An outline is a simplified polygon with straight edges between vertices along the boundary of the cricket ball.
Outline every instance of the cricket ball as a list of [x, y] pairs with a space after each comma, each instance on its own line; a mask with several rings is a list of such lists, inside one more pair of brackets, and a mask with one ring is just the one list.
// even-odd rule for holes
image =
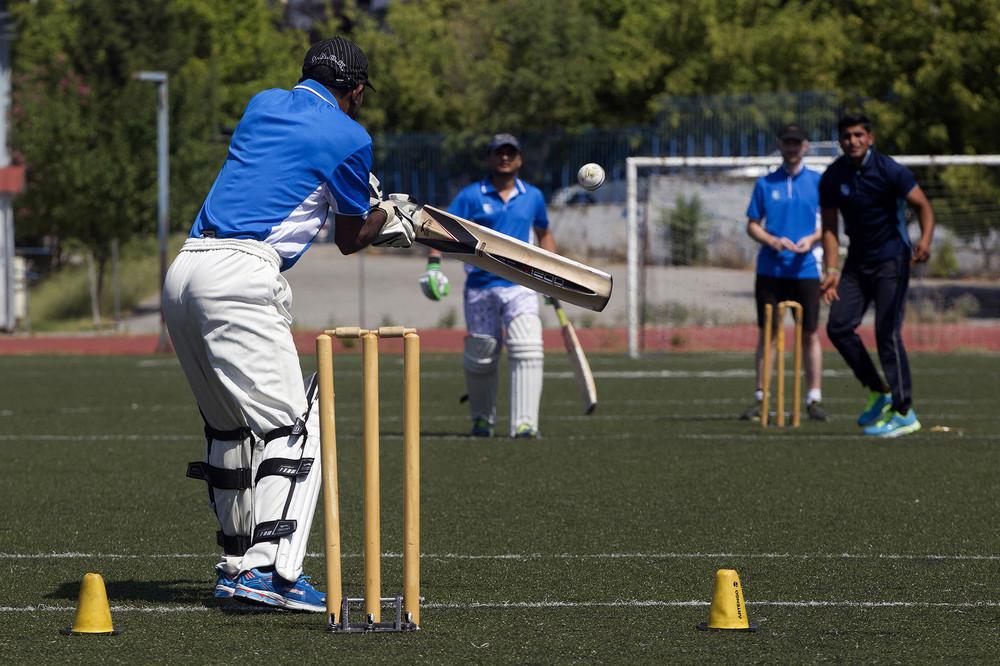
[[578, 169], [577, 179], [580, 186], [589, 191], [595, 190], [603, 185], [605, 178], [605, 171], [599, 164], [593, 163], [587, 163]]

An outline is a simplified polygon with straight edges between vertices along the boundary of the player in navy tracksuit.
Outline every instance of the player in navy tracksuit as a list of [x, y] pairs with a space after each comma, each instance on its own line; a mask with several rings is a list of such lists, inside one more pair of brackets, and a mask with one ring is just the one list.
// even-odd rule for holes
[[[867, 405], [857, 421], [867, 435], [890, 438], [921, 429], [912, 405], [910, 370], [901, 334], [911, 264], [928, 261], [935, 222], [932, 207], [908, 169], [875, 149], [870, 119], [858, 113], [841, 117], [838, 127], [840, 145], [844, 154], [827, 169], [819, 184], [826, 276], [821, 285], [825, 301], [831, 304], [827, 327], [829, 337], [858, 379], [870, 391]], [[880, 375], [856, 331], [870, 303], [874, 302], [877, 348], [884, 376]], [[911, 246], [904, 215], [907, 205], [915, 211], [922, 233], [918, 242]], [[838, 210], [843, 218], [850, 243], [843, 269], [838, 268], [839, 255]]]

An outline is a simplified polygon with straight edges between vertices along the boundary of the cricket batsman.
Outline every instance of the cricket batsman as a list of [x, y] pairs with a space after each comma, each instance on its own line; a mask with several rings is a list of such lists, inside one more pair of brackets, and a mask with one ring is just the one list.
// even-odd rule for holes
[[167, 274], [162, 304], [171, 339], [204, 421], [206, 459], [189, 465], [188, 476], [207, 482], [210, 503], [218, 521], [217, 541], [222, 550], [214, 596], [287, 609], [324, 612], [326, 598], [302, 575], [302, 565], [321, 482], [316, 379], [304, 382], [290, 329], [292, 294], [282, 272], [292, 267], [327, 221], [335, 223], [334, 238], [343, 255], [369, 246], [409, 247], [413, 239], [412, 220], [395, 202], [383, 201], [371, 171], [373, 153], [371, 137], [356, 120], [369, 82], [367, 57], [357, 45], [337, 36], [313, 45], [305, 55], [300, 82], [291, 89], [268, 89], [252, 97], [231, 139], [226, 159], [191, 228], [190, 235]]

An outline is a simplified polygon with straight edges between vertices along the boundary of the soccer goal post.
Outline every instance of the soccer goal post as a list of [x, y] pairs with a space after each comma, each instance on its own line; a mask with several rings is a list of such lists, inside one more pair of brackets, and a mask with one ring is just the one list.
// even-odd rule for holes
[[[649, 171], [654, 169], [670, 177], [696, 181], [708, 178], [728, 180], [730, 193], [728, 204], [713, 199], [728, 199], [707, 194], [715, 208], [723, 207], [722, 212], [715, 212], [733, 223], [732, 233], [744, 234], [745, 212], [755, 179], [778, 167], [781, 162], [780, 155], [754, 157], [629, 157], [626, 161], [627, 191], [627, 320], [628, 354], [637, 359], [642, 352], [645, 298], [641, 275], [647, 260], [647, 247], [654, 216], [649, 199]], [[900, 155], [893, 158], [910, 168], [934, 205], [939, 225], [948, 226], [958, 237], [971, 241], [974, 237], [983, 249], [984, 264], [988, 269], [990, 254], [986, 245], [1000, 245], [1000, 159], [1000, 155]], [[807, 156], [803, 163], [821, 172], [834, 160], [836, 156]], [[646, 176], [644, 205], [640, 207], [640, 175]]]

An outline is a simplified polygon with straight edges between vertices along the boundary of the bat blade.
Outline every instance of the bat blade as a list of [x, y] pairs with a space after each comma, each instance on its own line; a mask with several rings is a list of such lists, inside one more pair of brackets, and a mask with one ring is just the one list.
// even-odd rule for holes
[[583, 404], [585, 414], [590, 415], [595, 409], [597, 405], [597, 395], [596, 384], [588, 361], [572, 324], [558, 300], [553, 298], [552, 303], [560, 322], [564, 344], [568, 353]]
[[607, 273], [497, 232], [431, 206], [423, 206], [416, 215], [415, 240], [465, 262], [554, 298], [596, 311], [602, 311], [610, 299], [613, 285], [612, 276]]

